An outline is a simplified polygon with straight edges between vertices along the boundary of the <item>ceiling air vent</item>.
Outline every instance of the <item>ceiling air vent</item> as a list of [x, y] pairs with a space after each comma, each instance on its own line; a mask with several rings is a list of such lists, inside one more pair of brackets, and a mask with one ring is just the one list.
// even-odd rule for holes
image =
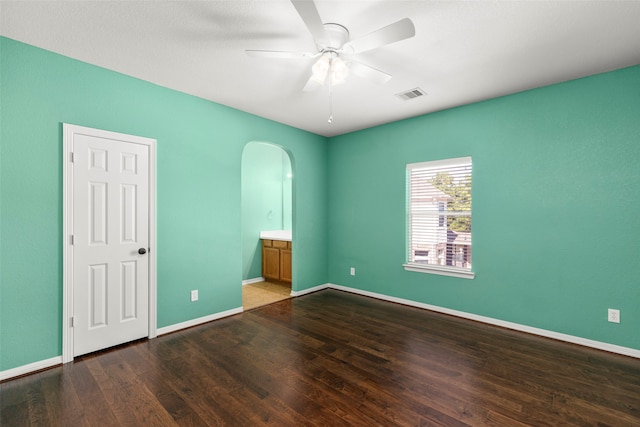
[[415, 88], [410, 90], [396, 94], [397, 97], [405, 101], [426, 95], [426, 93], [420, 88]]

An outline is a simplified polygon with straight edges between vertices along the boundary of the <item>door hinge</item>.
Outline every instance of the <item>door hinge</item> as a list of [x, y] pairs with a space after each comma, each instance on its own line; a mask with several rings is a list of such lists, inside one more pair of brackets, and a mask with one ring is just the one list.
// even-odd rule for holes
[[70, 153], [70, 162], [73, 163], [74, 163], [74, 152], [70, 152], [69, 155]]
[[74, 316], [70, 317], [70, 326], [72, 329], [75, 325], [74, 324], [74, 317], [72, 317]]
[[74, 245], [74, 235], [70, 235], [69, 238], [70, 238], [69, 241], [70, 245]]

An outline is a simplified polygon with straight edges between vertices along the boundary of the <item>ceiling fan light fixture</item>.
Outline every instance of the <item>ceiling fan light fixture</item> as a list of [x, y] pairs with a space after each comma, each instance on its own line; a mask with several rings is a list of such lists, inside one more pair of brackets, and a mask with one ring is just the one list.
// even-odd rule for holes
[[339, 57], [335, 57], [331, 62], [330, 73], [331, 71], [331, 84], [336, 85], [344, 82], [349, 74], [349, 69], [346, 62]]
[[319, 83], [324, 85], [328, 78], [331, 85], [336, 85], [344, 82], [349, 74], [349, 69], [347, 63], [339, 57], [336, 52], [324, 52], [320, 58], [312, 67], [312, 78]]
[[312, 75], [314, 80], [321, 84], [325, 83], [327, 76], [331, 68], [331, 60], [330, 53], [328, 52], [323, 54], [318, 61], [316, 61], [312, 67]]

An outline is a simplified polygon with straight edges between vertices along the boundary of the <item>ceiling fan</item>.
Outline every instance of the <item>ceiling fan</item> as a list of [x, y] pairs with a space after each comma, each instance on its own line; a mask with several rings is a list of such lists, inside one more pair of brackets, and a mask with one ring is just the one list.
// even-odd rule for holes
[[290, 0], [314, 39], [316, 46], [316, 52], [304, 52], [261, 50], [245, 50], [249, 56], [267, 58], [319, 58], [312, 66], [312, 73], [303, 90], [307, 91], [314, 90], [326, 84], [335, 85], [343, 82], [350, 73], [380, 84], [387, 82], [392, 76], [382, 71], [354, 60], [353, 56], [363, 52], [374, 50], [385, 45], [413, 37], [415, 33], [415, 28], [413, 23], [409, 18], [405, 18], [370, 33], [354, 40], [350, 40], [349, 31], [342, 25], [335, 23], [323, 23], [315, 4], [312, 0]]

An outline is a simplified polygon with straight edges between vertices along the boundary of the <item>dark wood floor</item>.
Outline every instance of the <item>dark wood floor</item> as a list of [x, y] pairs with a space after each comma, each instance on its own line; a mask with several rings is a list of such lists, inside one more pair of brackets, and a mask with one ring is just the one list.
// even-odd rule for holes
[[280, 426], [402, 425], [413, 426], [560, 426], [640, 426], [640, 360], [581, 347], [337, 291], [327, 290], [280, 302], [177, 333], [80, 358], [70, 364], [0, 384], [0, 425], [121, 426], [219, 425], [250, 426], [269, 424]]

